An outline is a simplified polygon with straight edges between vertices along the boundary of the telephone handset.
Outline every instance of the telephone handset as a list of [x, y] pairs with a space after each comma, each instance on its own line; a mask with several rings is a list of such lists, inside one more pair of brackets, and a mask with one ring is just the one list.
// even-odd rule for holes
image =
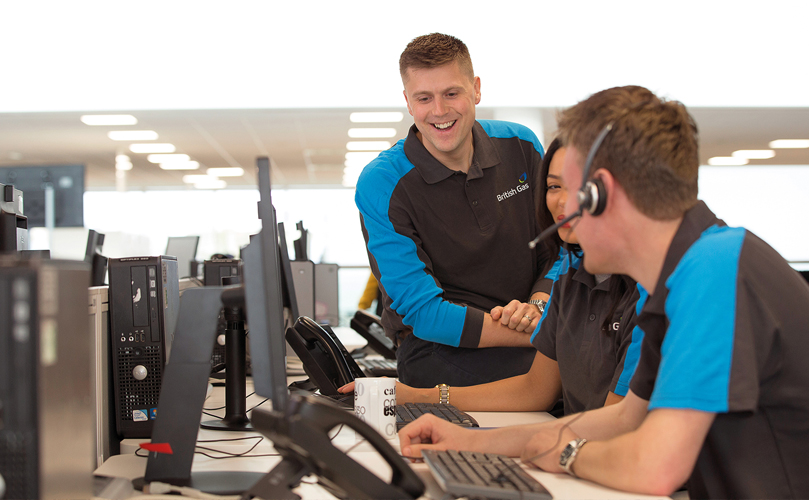
[[367, 340], [370, 347], [379, 354], [388, 359], [395, 360], [396, 356], [395, 352], [396, 348], [392, 340], [387, 337], [382, 326], [380, 317], [368, 312], [364, 310], [358, 310], [350, 322], [350, 327], [356, 331]]
[[[254, 428], [270, 439], [283, 459], [279, 464], [253, 486], [242, 498], [260, 497], [266, 499], [273, 498], [294, 499], [301, 498], [291, 491], [307, 474], [315, 474], [319, 479], [319, 483], [338, 498], [361, 499], [416, 499], [424, 493], [424, 484], [415, 472], [378, 432], [349, 412], [319, 401], [312, 397], [293, 394], [289, 400], [285, 414], [257, 408], [252, 412], [251, 421]], [[368, 441], [393, 470], [389, 484], [368, 470], [335, 446], [328, 433], [339, 426], [349, 427]]]
[[285, 336], [287, 341], [301, 360], [306, 373], [323, 394], [329, 396], [339, 395], [337, 389], [342, 386], [351, 382], [356, 378], [365, 376], [360, 368], [328, 325], [320, 325], [310, 318], [303, 316], [295, 321], [293, 327], [287, 329]]

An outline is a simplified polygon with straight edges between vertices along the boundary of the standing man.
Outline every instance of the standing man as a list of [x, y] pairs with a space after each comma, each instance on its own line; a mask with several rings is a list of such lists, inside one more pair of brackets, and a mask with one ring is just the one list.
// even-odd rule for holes
[[619, 489], [642, 493], [669, 494], [687, 482], [690, 498], [809, 498], [809, 362], [809, 286], [773, 249], [746, 229], [728, 227], [697, 199], [698, 156], [696, 125], [682, 104], [663, 101], [642, 86], [607, 89], [563, 112], [558, 125], [567, 149], [562, 179], [568, 186], [587, 184], [579, 203], [569, 198], [566, 215], [584, 210], [574, 230], [585, 253], [584, 266], [591, 273], [622, 273], [630, 275], [649, 293], [638, 316], [638, 325], [645, 331], [640, 360], [626, 397], [616, 405], [569, 417], [550, 424], [499, 431], [488, 436], [459, 435], [429, 420], [414, 424], [400, 433], [404, 455], [413, 455], [427, 437], [442, 447], [456, 446], [519, 454], [546, 470], [570, 474]]
[[[480, 78], [475, 76], [467, 47], [459, 39], [438, 33], [415, 38], [399, 57], [406, 104], [415, 121], [407, 137], [366, 166], [357, 184], [356, 199], [373, 273], [380, 282], [384, 304], [382, 319], [387, 335], [398, 345], [397, 358], [400, 381], [414, 387], [433, 387], [437, 384], [464, 386], [494, 381], [528, 372], [536, 353], [529, 340], [540, 319], [550, 285], [539, 276], [547, 258], [527, 246], [537, 233], [536, 196], [535, 185], [543, 150], [536, 136], [527, 128], [513, 123], [475, 120], [475, 106], [481, 101]], [[506, 306], [502, 315], [491, 316], [488, 312], [496, 306]], [[449, 388], [442, 385], [442, 399], [448, 399]]]

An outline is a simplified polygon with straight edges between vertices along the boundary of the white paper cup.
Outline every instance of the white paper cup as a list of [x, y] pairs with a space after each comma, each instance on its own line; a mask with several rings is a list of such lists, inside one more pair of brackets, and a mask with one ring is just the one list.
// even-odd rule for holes
[[396, 380], [392, 378], [381, 377], [373, 378], [355, 378], [354, 399], [354, 407], [355, 415], [380, 433], [387, 439], [393, 439], [397, 436], [395, 408], [396, 404], [395, 389]]

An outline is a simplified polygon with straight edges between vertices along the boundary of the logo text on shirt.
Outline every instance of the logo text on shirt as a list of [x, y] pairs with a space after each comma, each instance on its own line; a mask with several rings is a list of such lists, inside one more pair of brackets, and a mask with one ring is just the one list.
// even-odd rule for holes
[[513, 188], [509, 190], [497, 195], [498, 202], [500, 202], [519, 193], [529, 189], [530, 185], [527, 183], [519, 184]]

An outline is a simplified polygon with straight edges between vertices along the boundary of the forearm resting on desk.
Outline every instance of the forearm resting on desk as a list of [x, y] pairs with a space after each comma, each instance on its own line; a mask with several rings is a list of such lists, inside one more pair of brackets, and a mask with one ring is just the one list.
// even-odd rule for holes
[[[561, 395], [561, 383], [557, 363], [538, 352], [530, 370], [525, 374], [489, 383], [466, 387], [451, 387], [450, 392], [450, 403], [463, 411], [548, 411]], [[411, 402], [437, 402], [439, 398], [438, 389], [432, 388], [426, 389], [412, 388], [403, 384], [397, 384], [397, 399], [398, 403]]]

